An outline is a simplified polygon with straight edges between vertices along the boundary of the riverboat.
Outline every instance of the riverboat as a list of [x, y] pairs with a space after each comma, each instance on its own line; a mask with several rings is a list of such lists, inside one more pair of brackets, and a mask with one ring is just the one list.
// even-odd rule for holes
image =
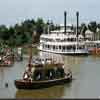
[[[16, 92], [16, 96], [15, 94], [16, 99], [23, 98], [23, 99], [30, 98], [40, 99], [41, 98], [42, 99], [47, 98], [51, 99], [56, 98], [61, 98], [64, 94], [65, 87], [66, 85], [62, 85], [58, 86], [54, 86], [50, 88], [40, 89], [38, 91], [34, 90], [30, 91], [31, 90], [17, 90]], [[67, 85], [68, 86], [72, 85], [70, 83], [68, 84]]]
[[42, 34], [40, 37], [40, 43], [38, 47], [39, 50], [49, 52], [60, 54], [75, 55], [88, 55], [89, 53], [87, 47], [86, 48], [84, 38], [81, 33], [80, 35], [78, 32], [78, 18], [79, 14], [78, 12], [76, 13], [77, 17], [77, 24], [76, 31], [72, 30], [71, 27], [73, 26], [66, 26], [66, 11], [64, 14], [65, 18], [64, 16], [65, 22], [64, 20], [64, 24], [63, 28], [62, 26], [60, 30], [48, 31], [48, 34]]
[[[49, 59], [48, 61], [47, 58], [44, 62], [43, 59], [41, 64], [36, 62], [34, 65], [29, 65], [32, 67], [30, 68], [31, 67], [27, 68], [27, 69], [24, 74], [23, 77], [23, 79], [15, 80], [15, 84], [16, 88], [21, 89], [35, 89], [44, 88], [52, 86], [66, 83], [72, 80], [72, 74], [70, 70], [66, 73], [65, 73], [63, 68], [64, 66], [63, 64], [59, 63], [51, 63]], [[39, 61], [40, 63], [40, 60]]]
[[100, 56], [100, 40], [95, 40], [97, 41], [86, 41], [86, 45], [88, 49], [88, 51], [91, 53], [89, 54], [96, 55]]
[[[29, 64], [28, 64], [24, 73], [22, 79], [15, 80], [15, 85], [17, 89], [33, 89], [46, 88], [52, 86], [66, 83], [71, 81], [72, 79], [72, 72], [70, 70], [69, 68], [65, 73], [64, 67], [64, 64], [62, 63], [58, 63], [54, 61], [53, 60], [53, 59], [44, 58], [44, 59], [39, 58], [35, 58], [32, 60], [33, 57], [30, 54]], [[31, 54], [32, 54], [32, 48], [31, 50]]]
[[14, 57], [13, 53], [10, 52], [9, 54], [7, 51], [7, 54], [1, 53], [0, 54], [0, 67], [5, 67], [12, 66], [14, 63]]

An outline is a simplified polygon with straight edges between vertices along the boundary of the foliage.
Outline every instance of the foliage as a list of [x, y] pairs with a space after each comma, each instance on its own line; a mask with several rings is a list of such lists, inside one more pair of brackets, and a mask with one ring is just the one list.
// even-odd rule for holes
[[80, 28], [80, 32], [85, 38], [85, 33], [87, 29], [87, 27], [85, 23], [82, 23]]
[[88, 26], [89, 30], [91, 30], [94, 34], [94, 40], [96, 40], [96, 35], [97, 25], [96, 21], [93, 21], [89, 23]]
[[93, 32], [96, 33], [97, 25], [96, 21], [93, 21], [88, 24], [88, 28]]
[[[48, 33], [48, 24], [49, 26], [50, 31], [55, 30], [59, 30], [60, 28], [60, 26], [56, 24], [55, 26], [52, 20], [49, 24], [47, 20], [47, 22], [43, 22], [45, 21], [41, 18], [37, 18], [37, 20], [32, 19], [28, 19], [24, 21], [19, 24], [17, 23], [13, 26], [8, 27], [4, 25], [0, 25], [0, 46], [5, 45], [3, 44], [13, 47], [26, 44], [34, 43], [38, 43], [39, 41], [40, 35], [43, 33]], [[97, 32], [96, 31], [98, 26], [99, 31], [100, 29], [100, 23], [95, 22], [97, 21], [92, 21], [87, 25], [84, 23], [81, 24], [80, 29], [80, 33], [83, 34], [84, 38], [85, 36], [85, 32], [87, 29], [87, 28], [93, 32], [94, 32], [94, 38]], [[72, 26], [71, 28], [73, 31], [74, 27], [74, 26]], [[99, 32], [100, 34], [100, 31]], [[33, 34], [34, 33], [36, 34]]]
[[46, 22], [45, 24], [42, 18], [39, 18], [35, 21], [34, 19], [30, 19], [29, 21], [29, 19], [24, 21], [20, 24], [16, 24], [13, 26], [7, 27], [4, 25], [0, 25], [0, 41], [2, 41], [2, 44], [6, 44], [10, 46], [16, 46], [21, 45], [28, 44], [32, 43], [32, 35], [35, 30], [36, 32], [35, 41], [38, 42], [39, 40], [40, 35], [43, 33], [44, 26], [46, 26]]

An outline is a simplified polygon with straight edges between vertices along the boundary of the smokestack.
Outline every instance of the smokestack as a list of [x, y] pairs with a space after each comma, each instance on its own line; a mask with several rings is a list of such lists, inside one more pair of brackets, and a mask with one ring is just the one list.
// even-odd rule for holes
[[65, 10], [64, 15], [64, 33], [66, 33], [66, 15], [67, 15]]
[[77, 25], [76, 29], [77, 35], [78, 37], [78, 33], [79, 23], [79, 12], [76, 12], [77, 21]]

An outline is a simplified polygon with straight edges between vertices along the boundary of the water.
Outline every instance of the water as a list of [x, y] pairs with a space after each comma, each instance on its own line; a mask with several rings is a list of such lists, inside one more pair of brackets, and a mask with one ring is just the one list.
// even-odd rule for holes
[[[28, 59], [26, 58], [22, 61], [24, 62], [15, 62], [14, 66], [7, 68], [9, 67], [2, 68], [4, 67], [0, 67], [0, 98], [99, 98], [100, 96], [100, 90], [99, 86], [100, 82], [100, 59], [99, 57], [87, 56], [83, 56], [77, 57], [69, 56], [53, 55], [52, 57], [56, 59], [56, 57], [59, 58], [58, 61], [62, 61], [61, 60], [65, 62], [66, 68], [71, 68], [73, 75], [74, 80], [70, 83], [64, 85], [54, 86], [49, 88], [34, 90], [18, 90], [16, 89], [14, 84], [14, 80], [17, 79], [21, 78], [22, 75], [25, 68], [27, 64]], [[8, 83], [8, 87], [5, 87], [5, 83]], [[45, 53], [42, 54], [45, 56], [46, 56]], [[51, 54], [47, 55], [47, 56], [51, 56]]]

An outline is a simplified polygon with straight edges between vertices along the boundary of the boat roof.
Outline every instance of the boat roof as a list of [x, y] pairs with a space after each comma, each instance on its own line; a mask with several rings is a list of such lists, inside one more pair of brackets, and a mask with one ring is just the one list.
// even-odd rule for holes
[[62, 63], [54, 63], [50, 64], [37, 64], [32, 66], [36, 69], [34, 70], [41, 70], [44, 69], [42, 70], [49, 69], [62, 68], [64, 68], [64, 64]]
[[[56, 34], [57, 33], [52, 33], [50, 34], [43, 34], [40, 36], [41, 38], [52, 39], [59, 39], [72, 38], [76, 38], [76, 34], [66, 34], [62, 33]], [[85, 38], [81, 35], [79, 35], [78, 38]]]
[[52, 61], [53, 59], [47, 57], [35, 56], [33, 58], [32, 56], [33, 62], [36, 61], [45, 61], [49, 60]]
[[50, 69], [57, 67], [63, 67], [64, 68], [63, 64], [64, 66], [64, 64], [60, 62], [60, 63], [55, 61], [51, 58], [46, 58], [48, 57], [42, 58], [44, 57], [40, 57], [36, 56], [38, 57], [33, 57], [32, 64], [32, 66], [36, 68], [41, 68], [39, 69], [43, 68]]
[[[50, 32], [52, 33], [64, 33], [65, 30], [63, 29], [59, 29], [61, 30], [56, 30]], [[67, 28], [66, 33], [71, 33], [72, 32], [73, 34], [74, 31], [70, 29], [68, 29]]]
[[100, 40], [92, 41], [87, 40], [86, 43], [96, 43], [94, 44], [99, 43], [100, 43]]
[[45, 44], [49, 45], [53, 45], [60, 46], [58, 45], [63, 46], [71, 46], [72, 44], [72, 46], [77, 44], [82, 45], [86, 44], [85, 43], [84, 41], [80, 42], [77, 43], [77, 41], [75, 42], [69, 42], [65, 41], [67, 42], [48, 42]]

